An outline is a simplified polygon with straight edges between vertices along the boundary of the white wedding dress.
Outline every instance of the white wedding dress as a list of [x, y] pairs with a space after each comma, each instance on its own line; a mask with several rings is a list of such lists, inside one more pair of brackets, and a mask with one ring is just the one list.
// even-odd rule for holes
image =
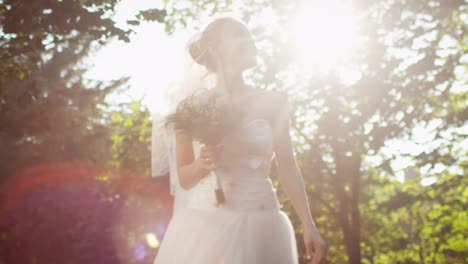
[[190, 196], [187, 206], [175, 212], [167, 228], [157, 255], [153, 264], [298, 264], [297, 249], [293, 226], [286, 213], [281, 210], [281, 205], [277, 198], [276, 191], [269, 176], [272, 160], [274, 156], [272, 128], [266, 119], [257, 118], [252, 120], [246, 121], [237, 129], [233, 131], [223, 138], [224, 149], [216, 161], [219, 165], [215, 173], [221, 176], [226, 200], [225, 204], [217, 207], [214, 190], [216, 185], [215, 178], [209, 176], [203, 179], [190, 190]]

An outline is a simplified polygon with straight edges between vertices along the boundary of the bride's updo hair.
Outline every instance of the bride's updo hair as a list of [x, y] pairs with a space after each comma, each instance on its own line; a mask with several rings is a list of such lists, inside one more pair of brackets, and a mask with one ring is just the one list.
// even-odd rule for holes
[[188, 49], [193, 60], [197, 63], [206, 67], [209, 71], [214, 72], [216, 71], [216, 61], [213, 52], [213, 48], [217, 46], [220, 40], [222, 33], [226, 26], [233, 24], [244, 24], [242, 21], [232, 16], [228, 15], [229, 16], [221, 16], [214, 19], [200, 32], [196, 34], [188, 44]]

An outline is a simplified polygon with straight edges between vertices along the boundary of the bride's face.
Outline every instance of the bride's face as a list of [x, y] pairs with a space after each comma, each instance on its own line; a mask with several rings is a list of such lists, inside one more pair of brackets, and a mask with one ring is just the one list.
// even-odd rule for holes
[[253, 39], [249, 31], [246, 26], [240, 23], [232, 23], [225, 26], [223, 29], [218, 47], [219, 55], [224, 64], [229, 66], [232, 70], [241, 72], [256, 65], [256, 60], [257, 50]]

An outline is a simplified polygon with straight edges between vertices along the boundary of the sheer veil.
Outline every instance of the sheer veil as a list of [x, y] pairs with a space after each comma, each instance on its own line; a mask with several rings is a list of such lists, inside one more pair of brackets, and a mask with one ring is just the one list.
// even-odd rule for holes
[[[151, 160], [152, 177], [160, 177], [169, 174], [170, 184], [170, 192], [174, 197], [174, 214], [178, 210], [186, 206], [192, 192], [181, 187], [177, 173], [176, 160], [175, 134], [173, 128], [165, 126], [165, 119], [167, 115], [174, 112], [181, 101], [199, 89], [210, 89], [214, 86], [215, 82], [214, 78], [204, 66], [197, 64], [191, 56], [188, 47], [193, 41], [197, 41], [202, 33], [197, 33], [189, 39], [184, 47], [180, 56], [181, 65], [180, 68], [181, 73], [176, 76], [176, 80], [172, 81], [165, 94], [165, 99], [167, 102], [167, 113], [162, 113], [158, 112], [153, 114], [152, 137]], [[194, 141], [193, 146], [195, 158], [199, 156], [200, 144]]]

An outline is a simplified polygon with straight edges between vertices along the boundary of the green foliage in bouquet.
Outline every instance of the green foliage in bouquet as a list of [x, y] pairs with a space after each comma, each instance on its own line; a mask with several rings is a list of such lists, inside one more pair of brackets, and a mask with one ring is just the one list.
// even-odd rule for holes
[[240, 105], [236, 104], [231, 100], [230, 96], [224, 93], [205, 89], [200, 89], [180, 102], [175, 112], [166, 117], [166, 126], [172, 125], [175, 130], [181, 130], [193, 137], [193, 140], [206, 144], [214, 145], [219, 143], [229, 132], [237, 127], [242, 121], [245, 115], [245, 111]]

